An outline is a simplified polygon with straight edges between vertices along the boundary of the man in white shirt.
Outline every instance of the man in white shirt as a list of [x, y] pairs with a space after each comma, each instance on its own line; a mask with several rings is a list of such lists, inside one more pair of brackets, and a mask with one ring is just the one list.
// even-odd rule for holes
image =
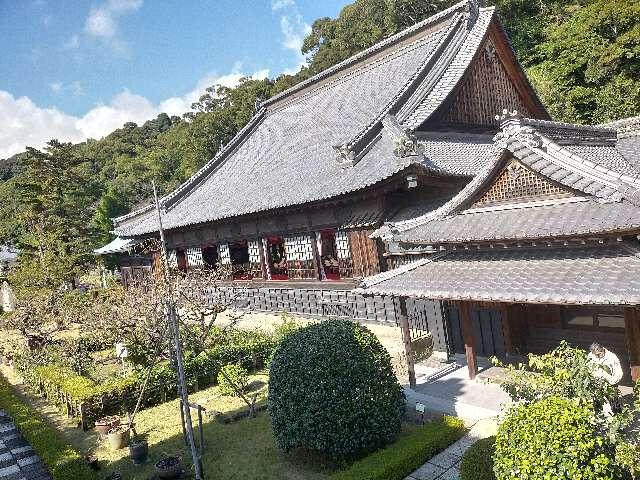
[[[595, 341], [591, 346], [588, 357], [594, 366], [594, 376], [597, 378], [603, 378], [610, 384], [615, 387], [622, 379], [624, 374], [618, 357], [612, 352], [608, 350]], [[621, 412], [620, 398], [617, 396], [614, 398], [610, 398], [608, 403], [604, 407], [605, 413], [609, 414]]]
[[612, 352], [608, 350], [595, 341], [591, 346], [588, 358], [593, 362], [596, 367], [594, 373], [597, 378], [604, 378], [612, 385], [616, 385], [623, 379], [623, 371], [618, 357]]

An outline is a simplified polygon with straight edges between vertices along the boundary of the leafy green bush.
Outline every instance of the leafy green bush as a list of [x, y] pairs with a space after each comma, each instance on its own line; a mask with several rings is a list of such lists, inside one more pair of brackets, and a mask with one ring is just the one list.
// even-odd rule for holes
[[551, 352], [541, 355], [530, 354], [527, 366], [515, 367], [511, 365], [505, 367], [506, 376], [501, 383], [501, 387], [508, 393], [514, 402], [529, 402], [552, 396], [557, 396], [584, 401], [593, 406], [596, 411], [600, 411], [606, 399], [613, 397], [616, 393], [616, 387], [611, 385], [605, 379], [593, 377], [593, 364], [588, 360], [587, 352], [570, 346], [563, 340], [560, 345]]
[[451, 417], [444, 417], [440, 421], [428, 424], [405, 436], [385, 448], [373, 453], [354, 463], [349, 468], [333, 475], [330, 480], [402, 480], [428, 460], [460, 438], [465, 432], [463, 422], [459, 419]]
[[640, 445], [636, 443], [621, 442], [616, 447], [616, 463], [629, 474], [632, 479], [640, 478]]
[[352, 322], [332, 320], [305, 327], [284, 338], [274, 354], [271, 366], [268, 403], [274, 433], [278, 446], [285, 451], [298, 447], [303, 447], [321, 452], [335, 458], [343, 458], [382, 446], [394, 440], [400, 431], [405, 405], [404, 394], [393, 372], [389, 355], [373, 333], [363, 326]]
[[[60, 365], [60, 355], [51, 350], [52, 345], [45, 349], [28, 353], [21, 356], [17, 366], [27, 383], [43, 391], [51, 402], [55, 403], [61, 410], [66, 412], [67, 400], [83, 404], [83, 410], [88, 423], [104, 415], [121, 414], [134, 408], [142, 382], [148, 372], [141, 370], [123, 378], [117, 377], [99, 384], [91, 379], [76, 373], [69, 368]], [[192, 391], [216, 383], [220, 369], [226, 364], [237, 364], [246, 370], [253, 371], [266, 367], [278, 342], [276, 338], [259, 331], [232, 331], [224, 333], [215, 346], [197, 355], [186, 351], [184, 363], [188, 386]], [[177, 395], [177, 381], [175, 371], [169, 361], [164, 361], [151, 368], [148, 385], [142, 402], [142, 406], [153, 406], [173, 398]]]
[[599, 435], [595, 425], [595, 415], [593, 409], [586, 405], [562, 397], [549, 397], [539, 401], [514, 407], [508, 413], [499, 428], [496, 438], [496, 446], [494, 471], [498, 480], [511, 480], [515, 478], [534, 480], [556, 479], [607, 480], [617, 478], [612, 458], [611, 447], [603, 436]]
[[38, 454], [53, 476], [53, 480], [89, 480], [94, 478], [93, 474], [77, 451], [65, 442], [48, 422], [41, 418], [37, 411], [24, 403], [12, 390], [9, 384], [4, 379], [0, 379], [0, 407], [10, 415], [16, 426]]
[[460, 466], [460, 480], [496, 480], [493, 470], [493, 458], [495, 451], [495, 435], [478, 441], [471, 446], [465, 453], [462, 458]]
[[218, 386], [219, 392], [223, 395], [232, 396], [236, 396], [236, 388], [243, 392], [247, 389], [249, 381], [249, 373], [245, 368], [238, 364], [231, 364], [223, 367], [218, 375]]

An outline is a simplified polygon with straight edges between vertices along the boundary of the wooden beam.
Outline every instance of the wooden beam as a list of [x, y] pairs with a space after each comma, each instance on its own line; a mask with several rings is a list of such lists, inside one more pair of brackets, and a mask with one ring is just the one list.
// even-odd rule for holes
[[459, 304], [461, 319], [461, 323], [463, 339], [465, 346], [465, 351], [469, 373], [469, 378], [473, 380], [476, 376], [478, 371], [477, 364], [477, 360], [475, 350], [475, 345], [472, 320], [470, 313], [470, 306], [468, 302], [461, 301]]
[[503, 337], [505, 341], [505, 348], [507, 356], [515, 355], [514, 354], [512, 331], [510, 309], [511, 305], [502, 303], [503, 304], [496, 304], [496, 308], [500, 311], [501, 317], [501, 322]]
[[630, 363], [631, 376], [634, 381], [640, 380], [640, 312], [639, 308], [629, 307], [624, 308], [625, 328], [625, 335], [627, 343]]
[[400, 312], [399, 319], [406, 356], [409, 380], [410, 388], [415, 389], [416, 385], [415, 366], [412, 346], [411, 333], [408, 317], [406, 303], [407, 297], [398, 297]]

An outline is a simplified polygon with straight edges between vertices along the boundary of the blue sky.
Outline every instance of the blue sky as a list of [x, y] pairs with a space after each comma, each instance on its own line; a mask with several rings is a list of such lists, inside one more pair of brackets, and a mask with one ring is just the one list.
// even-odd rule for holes
[[163, 110], [171, 114], [183, 113], [205, 87], [214, 83], [234, 84], [242, 75], [269, 76], [296, 71], [304, 59], [298, 51], [313, 19], [324, 16], [335, 17], [348, 0], [218, 0], [212, 1], [168, 0], [0, 0], [0, 40], [5, 47], [0, 63], [0, 112], [7, 127], [0, 130], [0, 159], [20, 151], [27, 145], [41, 147], [50, 137], [77, 142], [88, 137], [99, 138], [128, 121], [142, 122]]

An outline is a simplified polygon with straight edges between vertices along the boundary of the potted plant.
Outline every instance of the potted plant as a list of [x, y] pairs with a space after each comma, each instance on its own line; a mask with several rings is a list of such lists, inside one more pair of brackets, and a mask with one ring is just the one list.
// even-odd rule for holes
[[130, 436], [130, 429], [128, 425], [120, 425], [113, 428], [108, 432], [107, 437], [108, 441], [110, 445], [113, 450], [117, 450], [121, 449], [125, 447], [129, 444]]
[[132, 459], [134, 464], [138, 465], [146, 462], [148, 455], [148, 444], [146, 440], [142, 439], [137, 439], [130, 442], [129, 446], [131, 459]]
[[155, 469], [157, 474], [160, 479], [165, 480], [170, 480], [178, 478], [182, 471], [182, 461], [181, 457], [177, 456], [170, 456], [160, 459], [155, 465]]
[[94, 430], [101, 435], [105, 435], [112, 429], [120, 425], [121, 421], [118, 416], [106, 416], [96, 420]]

